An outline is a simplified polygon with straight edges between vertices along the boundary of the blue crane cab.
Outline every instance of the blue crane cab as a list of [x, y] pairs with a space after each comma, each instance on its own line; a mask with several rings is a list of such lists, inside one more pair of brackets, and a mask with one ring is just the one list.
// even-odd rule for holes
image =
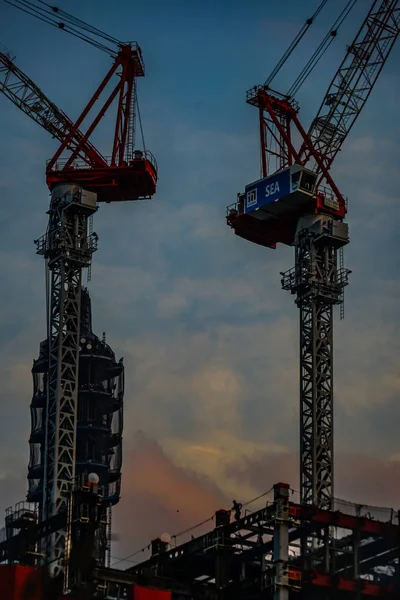
[[248, 184], [245, 188], [245, 193], [239, 196], [239, 213], [245, 214], [260, 220], [276, 219], [278, 217], [284, 217], [294, 212], [298, 212], [312, 205], [315, 201], [317, 174], [299, 165], [292, 165], [267, 177]]
[[[227, 224], [234, 229], [237, 235], [252, 242], [275, 249], [277, 242], [293, 246], [298, 220], [303, 214], [313, 214], [317, 207], [318, 194], [316, 187], [318, 175], [300, 165], [295, 164], [285, 168], [267, 177], [258, 180], [247, 185], [244, 193], [240, 193], [235, 204], [227, 207]], [[332, 210], [337, 208], [332, 206]]]

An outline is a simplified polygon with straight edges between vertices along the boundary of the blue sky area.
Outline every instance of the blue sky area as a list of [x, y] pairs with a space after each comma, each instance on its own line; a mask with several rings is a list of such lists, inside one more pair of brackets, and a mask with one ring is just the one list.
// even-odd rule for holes
[[[281, 291], [279, 273], [293, 265], [293, 249], [282, 247], [270, 252], [235, 237], [225, 224], [225, 208], [245, 185], [259, 176], [257, 112], [245, 103], [245, 90], [264, 81], [306, 18], [316, 9], [317, 1], [220, 0], [149, 2], [54, 0], [58, 6], [123, 40], [137, 40], [142, 47], [147, 76], [139, 82], [139, 99], [147, 147], [155, 154], [159, 165], [159, 192], [150, 202], [101, 206], [94, 220], [100, 239], [90, 282], [96, 333], [106, 330], [109, 343], [125, 361], [127, 377], [123, 497], [116, 518], [116, 532], [124, 530], [115, 552], [120, 556], [165, 530], [182, 529], [236, 497], [246, 499], [270, 487], [278, 478], [298, 487], [298, 316], [291, 296]], [[399, 395], [400, 391], [399, 244], [398, 160], [400, 127], [398, 117], [400, 46], [398, 42], [370, 99], [333, 169], [337, 183], [349, 200], [350, 245], [346, 251], [346, 263], [353, 272], [346, 296], [346, 318], [335, 329], [336, 492], [341, 497], [378, 504], [400, 506]], [[0, 267], [2, 298], [0, 321], [0, 444], [0, 510], [24, 497], [30, 423], [31, 365], [45, 332], [44, 267], [32, 241], [45, 232], [49, 197], [44, 178], [45, 162], [58, 149], [55, 141], [0, 94]], [[106, 54], [5, 4], [0, 0], [0, 42], [16, 56], [16, 62], [70, 118], [75, 119], [112, 63]], [[362, 1], [298, 96], [304, 126], [308, 126], [369, 2]], [[277, 89], [287, 90], [345, 3], [332, 0], [274, 84]], [[95, 139], [102, 154], [111, 154], [110, 120]], [[133, 502], [137, 510], [130, 526], [121, 525]]]

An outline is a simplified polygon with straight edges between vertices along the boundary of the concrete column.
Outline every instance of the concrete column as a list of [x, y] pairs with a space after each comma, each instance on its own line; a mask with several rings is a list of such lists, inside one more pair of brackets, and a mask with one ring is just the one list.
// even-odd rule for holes
[[156, 538], [151, 541], [151, 555], [153, 556], [161, 554], [167, 551], [168, 547], [168, 543], [164, 541], [163, 542], [160, 538]]
[[361, 506], [357, 504], [356, 509], [356, 513], [357, 521], [356, 528], [353, 533], [353, 543], [354, 561], [354, 565], [353, 576], [356, 581], [359, 577], [359, 560], [360, 538], [360, 527], [359, 520], [361, 516]]
[[230, 537], [226, 537], [224, 531], [224, 527], [228, 525], [230, 521], [230, 511], [222, 510], [216, 511], [216, 524], [215, 528], [216, 540], [215, 569], [215, 583], [218, 590], [218, 597], [222, 598], [224, 594], [224, 588], [228, 585], [230, 577], [231, 561]]
[[159, 559], [161, 559], [163, 554], [168, 550], [168, 543], [164, 541], [160, 538], [157, 538], [151, 541], [151, 557], [156, 556], [158, 557], [155, 571], [156, 575], [161, 577], [163, 574], [163, 562]]

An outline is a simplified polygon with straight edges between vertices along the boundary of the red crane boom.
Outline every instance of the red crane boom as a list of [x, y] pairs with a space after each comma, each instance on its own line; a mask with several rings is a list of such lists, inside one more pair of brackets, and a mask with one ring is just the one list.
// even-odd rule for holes
[[[157, 179], [157, 163], [151, 152], [143, 147], [143, 151], [135, 149], [135, 137], [137, 102], [137, 78], [145, 75], [145, 69], [141, 49], [136, 42], [123, 43], [61, 10], [41, 2], [47, 9], [25, 0], [16, 0], [9, 3], [105, 51], [113, 57], [113, 64], [79, 117], [74, 123], [44, 95], [34, 82], [21, 71], [7, 54], [0, 54], [0, 90], [16, 105], [62, 143], [54, 156], [48, 161], [46, 169], [46, 180], [50, 190], [59, 183], [75, 183], [96, 194], [99, 202], [125, 201], [151, 198], [156, 191]], [[115, 101], [117, 106], [112, 147], [108, 156], [101, 154], [92, 143], [90, 138], [107, 112]], [[117, 82], [109, 95], [105, 96], [105, 89], [112, 80], [113, 76], [117, 76]], [[104, 93], [105, 100], [96, 114], [95, 108]], [[100, 38], [118, 48], [114, 49], [95, 39]], [[82, 127], [91, 116], [92, 120], [83, 134]], [[63, 22], [55, 20], [53, 13], [63, 17]], [[64, 151], [69, 151], [68, 157], [63, 157]]]
[[[298, 118], [299, 108], [291, 93], [305, 78], [337, 33], [337, 28], [348, 15], [357, 0], [348, 0], [346, 7], [304, 70], [287, 95], [274, 92], [268, 85], [256, 86], [247, 92], [247, 103], [258, 107], [262, 166], [262, 178], [247, 185], [244, 194], [238, 194], [238, 201], [227, 209], [227, 222], [240, 237], [273, 249], [279, 242], [295, 246], [295, 267], [282, 274], [282, 288], [293, 293], [300, 313], [300, 485], [302, 502], [330, 509], [334, 495], [333, 428], [333, 305], [340, 305], [343, 317], [343, 293], [350, 273], [344, 266], [342, 250], [349, 241], [348, 228], [345, 222], [346, 202], [329, 172], [333, 161], [363, 108], [400, 33], [400, 0], [371, 0], [367, 14], [326, 92], [320, 108], [307, 133]], [[287, 52], [274, 71], [274, 76], [288, 57]], [[295, 48], [304, 28], [289, 49]], [[277, 169], [267, 170], [273, 159]]]
[[[55, 138], [64, 143], [68, 134], [72, 131], [74, 124], [65, 113], [61, 110], [51, 101], [46, 96], [32, 80], [17, 67], [11, 55], [0, 52], [0, 91], [16, 106], [47, 131]], [[84, 149], [79, 150], [79, 158], [84, 161], [91, 159], [93, 165], [106, 164], [106, 160], [88, 139], [86, 140]], [[74, 143], [67, 144], [66, 148], [71, 151], [83, 142], [84, 135], [78, 128], [74, 135]]]
[[325, 166], [329, 169], [369, 97], [375, 84], [399, 34], [400, 12], [400, 7], [397, 0], [375, 0], [351, 45], [347, 49], [345, 56], [331, 82], [321, 103], [319, 110], [310, 127], [307, 134], [312, 151], [303, 143], [299, 153], [302, 164], [307, 165], [309, 161], [313, 161], [314, 170], [322, 171], [315, 162], [315, 155], [320, 156]]
[[[247, 92], [246, 101], [259, 109], [259, 117], [262, 169], [262, 177], [273, 174], [266, 171], [271, 158], [275, 159], [278, 171], [294, 164], [313, 169], [319, 175], [315, 195], [308, 208], [313, 212], [322, 212], [344, 218], [346, 210], [346, 201], [329, 173], [332, 163], [365, 104], [371, 92], [399, 34], [400, 22], [400, 6], [398, 0], [374, 0], [362, 24], [353, 41], [347, 49], [345, 56], [325, 94], [319, 110], [308, 131], [304, 129], [298, 117], [299, 107], [294, 98], [275, 92], [266, 86], [256, 86]], [[269, 220], [256, 219], [245, 213], [242, 194], [239, 202], [228, 208], [228, 223], [240, 237], [274, 249], [277, 243], [293, 244], [299, 216], [304, 212], [304, 206], [288, 211], [283, 215]], [[296, 147], [292, 141], [297, 137], [300, 141], [300, 147]]]
[[[0, 54], [0, 89], [10, 100], [61, 142], [60, 146], [46, 167], [46, 179], [51, 194], [47, 232], [36, 241], [38, 253], [46, 259], [48, 282], [47, 310], [48, 364], [41, 417], [45, 434], [45, 443], [43, 463], [38, 480], [43, 494], [39, 502], [41, 519], [45, 520], [66, 510], [76, 478], [76, 445], [78, 424], [79, 368], [81, 347], [80, 322], [82, 279], [83, 268], [90, 268], [92, 255], [97, 248], [97, 235], [91, 231], [90, 220], [97, 209], [97, 202], [114, 202], [151, 198], [156, 191], [157, 166], [152, 153], [135, 149], [136, 112], [140, 118], [137, 101], [137, 78], [144, 76], [144, 65], [141, 50], [136, 42], [123, 43], [61, 10], [50, 6], [42, 0], [35, 4], [26, 0], [5, 1], [109, 53], [113, 58], [113, 64], [79, 117], [74, 123], [44, 95], [41, 91], [14, 63], [10, 56]], [[56, 576], [62, 576], [64, 591], [68, 590], [73, 579], [64, 558], [70, 544], [68, 525], [45, 538], [41, 552], [44, 561], [48, 561]], [[91, 142], [91, 136], [113, 103], [117, 104], [113, 141], [109, 157], [100, 153]], [[107, 97], [106, 90], [113, 78], [118, 79]], [[63, 22], [54, 20], [53, 12], [63, 17]], [[96, 113], [95, 108], [104, 93], [103, 103]], [[102, 524], [103, 530], [111, 524], [109, 519]], [[110, 49], [104, 42], [113, 44], [117, 49]], [[87, 118], [91, 123], [83, 130]]]
[[[46, 172], [47, 183], [51, 189], [55, 184], [68, 182], [77, 183], [86, 189], [97, 193], [99, 201], [110, 202], [150, 198], [156, 192], [157, 174], [157, 164], [151, 152], [134, 150], [132, 129], [129, 127], [134, 116], [132, 112], [136, 97], [136, 78], [144, 75], [144, 66], [140, 48], [137, 43], [122, 45], [112, 66], [78, 119], [62, 141], [61, 145], [52, 159], [48, 162]], [[109, 158], [99, 158], [99, 153], [93, 153], [90, 138], [108, 109], [118, 97], [118, 106], [112, 151]], [[118, 73], [118, 81], [84, 135], [75, 135], [92, 110], [95, 104], [115, 73]], [[61, 157], [66, 148], [72, 151], [64, 161]], [[83, 161], [77, 159], [84, 155]]]

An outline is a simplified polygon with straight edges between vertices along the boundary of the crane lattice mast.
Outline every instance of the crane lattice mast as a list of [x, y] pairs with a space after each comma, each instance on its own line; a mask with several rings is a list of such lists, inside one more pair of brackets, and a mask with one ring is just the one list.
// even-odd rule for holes
[[[369, 6], [369, 11], [329, 87], [316, 117], [307, 134], [298, 118], [299, 107], [292, 94], [281, 94], [272, 90], [268, 85], [254, 87], [247, 92], [247, 102], [258, 108], [261, 149], [262, 179], [246, 186], [245, 194], [239, 194], [237, 203], [227, 209], [227, 221], [237, 235], [266, 247], [276, 248], [277, 242], [295, 246], [295, 267], [282, 274], [282, 287], [296, 296], [295, 300], [300, 312], [300, 465], [302, 502], [328, 509], [332, 507], [334, 488], [333, 431], [333, 305], [343, 305], [343, 294], [350, 272], [344, 268], [342, 248], [349, 242], [347, 225], [344, 220], [348, 205], [330, 174], [331, 165], [367, 100], [399, 34], [400, 20], [400, 0], [374, 0]], [[292, 140], [300, 138], [300, 149], [296, 148]], [[328, 36], [335, 37], [338, 30], [333, 27]], [[273, 159], [277, 169], [267, 172]], [[348, 1], [346, 16], [354, 3]]]
[[[334, 233], [335, 219], [326, 222], [333, 232], [324, 236], [324, 240], [313, 225], [300, 228], [295, 253], [295, 268], [283, 275], [282, 286], [296, 295], [296, 303], [300, 311], [300, 403], [301, 407], [300, 456], [301, 494], [302, 502], [315, 504], [322, 508], [331, 509], [334, 492], [333, 360], [333, 305], [340, 304], [343, 308], [343, 291], [348, 282], [348, 271], [343, 265], [342, 243]], [[319, 187], [324, 181], [324, 175], [316, 160], [316, 154], [328, 170], [366, 102], [399, 34], [400, 3], [395, 0], [375, 0], [332, 81], [307, 135], [312, 151], [303, 143], [300, 153], [301, 163], [307, 167], [311, 161], [313, 169], [319, 174]]]
[[[44, 411], [45, 437], [44, 478], [41, 517], [43, 521], [67, 509], [68, 498], [75, 483], [75, 464], [77, 421], [82, 270], [90, 266], [92, 254], [97, 249], [97, 235], [88, 231], [89, 219], [97, 209], [97, 203], [149, 199], [156, 192], [157, 166], [152, 153], [135, 149], [136, 78], [145, 74], [141, 50], [136, 42], [122, 43], [68, 14], [43, 2], [45, 10], [32, 2], [16, 0], [9, 3], [96, 46], [113, 56], [112, 66], [78, 119], [74, 123], [44, 95], [41, 91], [14, 63], [11, 57], [0, 53], [0, 90], [19, 108], [61, 142], [59, 149], [46, 166], [46, 180], [51, 193], [48, 228], [45, 235], [37, 241], [37, 253], [45, 257], [48, 275], [47, 321], [49, 341], [46, 404]], [[65, 564], [70, 549], [66, 543], [67, 530], [58, 530], [47, 538], [44, 550], [46, 560], [60, 576], [64, 576], [64, 589], [68, 590], [69, 584]], [[90, 143], [90, 138], [115, 99], [118, 107], [111, 156], [107, 159]], [[117, 82], [86, 130], [82, 133], [82, 126], [115, 74]], [[104, 40], [117, 46], [117, 50], [103, 44]], [[62, 22], [54, 20], [53, 12], [62, 17]], [[69, 151], [67, 157], [63, 157], [64, 151]]]

